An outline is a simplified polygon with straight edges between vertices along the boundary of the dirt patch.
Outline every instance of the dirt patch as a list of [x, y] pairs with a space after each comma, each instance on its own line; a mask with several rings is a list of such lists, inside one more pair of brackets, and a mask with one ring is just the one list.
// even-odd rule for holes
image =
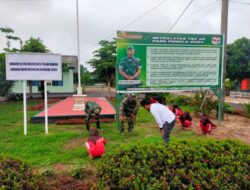
[[72, 165], [67, 165], [59, 163], [57, 163], [57, 164], [53, 166], [53, 170], [55, 173], [56, 174], [61, 174], [66, 173], [72, 169]]
[[78, 139], [74, 139], [70, 141], [66, 144], [64, 145], [64, 149], [71, 150], [76, 148], [80, 146], [82, 146], [83, 147], [85, 142], [88, 140], [85, 138], [76, 138]]
[[250, 99], [244, 98], [238, 98], [226, 96], [225, 102], [226, 101], [227, 102], [239, 104], [245, 104], [250, 103]]
[[80, 179], [79, 176], [61, 175], [56, 175], [52, 177], [48, 177], [47, 181], [47, 185], [49, 190], [92, 190], [96, 190], [98, 189], [97, 184], [98, 184], [98, 180], [96, 174], [95, 169], [91, 168], [86, 168], [88, 169], [85, 169], [82, 177]]
[[86, 180], [87, 179], [81, 180], [82, 179], [77, 179], [71, 176], [59, 176], [54, 178], [53, 178], [49, 184], [49, 190], [88, 190], [92, 189], [93, 190], [98, 189], [97, 184], [97, 178], [93, 178]]
[[79, 180], [75, 180], [73, 177], [69, 176], [60, 176], [62, 177], [57, 177], [52, 180], [55, 180], [51, 182], [49, 186], [51, 187], [48, 189], [55, 190], [60, 190], [58, 189], [63, 190], [71, 189], [84, 190], [89, 188], [84, 186], [86, 185], [84, 184]]
[[58, 163], [52, 166], [46, 167], [33, 168], [33, 172], [38, 175], [44, 174], [48, 175], [47, 174], [51, 175], [52, 174], [59, 175], [68, 173], [68, 171], [71, 171], [73, 167], [73, 165], [68, 164], [64, 164]]

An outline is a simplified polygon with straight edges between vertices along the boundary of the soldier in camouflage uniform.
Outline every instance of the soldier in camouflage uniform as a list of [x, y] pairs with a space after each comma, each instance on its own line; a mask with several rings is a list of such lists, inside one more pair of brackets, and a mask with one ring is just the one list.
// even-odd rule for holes
[[102, 109], [101, 108], [95, 101], [91, 100], [92, 101], [87, 101], [85, 104], [86, 121], [86, 128], [89, 132], [90, 125], [89, 127], [90, 123], [91, 117], [92, 116], [95, 118], [96, 122], [96, 126], [99, 130], [100, 128], [100, 124], [99, 120], [100, 114]]
[[119, 72], [124, 79], [127, 80], [139, 80], [139, 77], [141, 70], [142, 67], [141, 66], [140, 59], [135, 57], [134, 56], [135, 51], [133, 47], [131, 46], [130, 45], [127, 49], [127, 57], [121, 59], [119, 66]]
[[120, 131], [121, 133], [125, 131], [124, 126], [125, 116], [128, 121], [128, 127], [129, 125], [128, 131], [131, 133], [134, 127], [134, 122], [136, 118], [137, 113], [139, 108], [139, 104], [135, 95], [131, 94], [128, 94], [130, 95], [124, 97], [121, 103], [120, 108], [120, 120], [121, 122], [120, 127]]

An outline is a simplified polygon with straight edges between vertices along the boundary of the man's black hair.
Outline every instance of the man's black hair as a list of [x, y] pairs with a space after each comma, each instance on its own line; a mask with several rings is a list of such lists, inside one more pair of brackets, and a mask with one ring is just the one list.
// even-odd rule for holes
[[177, 108], [179, 108], [178, 104], [173, 104], [172, 107], [176, 109]]
[[158, 102], [158, 103], [163, 104], [163, 98], [160, 96], [155, 96], [152, 98]]
[[144, 107], [146, 105], [147, 105], [151, 104], [150, 100], [146, 98], [142, 100], [140, 104], [142, 104], [140, 105]]

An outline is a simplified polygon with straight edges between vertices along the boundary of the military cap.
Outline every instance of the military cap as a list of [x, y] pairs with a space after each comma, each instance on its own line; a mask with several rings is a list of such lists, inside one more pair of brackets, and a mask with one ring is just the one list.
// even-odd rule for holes
[[129, 51], [130, 50], [134, 50], [134, 47], [132, 46], [128, 46], [126, 50]]

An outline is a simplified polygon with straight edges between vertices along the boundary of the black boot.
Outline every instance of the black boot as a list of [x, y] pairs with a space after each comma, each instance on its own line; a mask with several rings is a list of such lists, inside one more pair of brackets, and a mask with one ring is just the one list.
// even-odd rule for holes
[[100, 126], [100, 122], [98, 120], [96, 123], [97, 129], [101, 129]]

